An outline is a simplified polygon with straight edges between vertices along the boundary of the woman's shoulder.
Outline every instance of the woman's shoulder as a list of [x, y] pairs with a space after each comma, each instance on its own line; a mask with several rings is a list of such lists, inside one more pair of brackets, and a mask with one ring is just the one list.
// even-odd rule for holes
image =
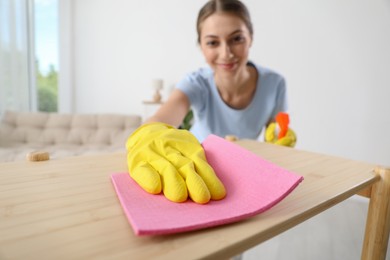
[[194, 91], [199, 92], [203, 92], [211, 89], [211, 87], [213, 79], [213, 74], [210, 68], [206, 67], [203, 67], [198, 69], [191, 72], [188, 72], [176, 85], [177, 87], [185, 92], [192, 92]]
[[208, 79], [213, 77], [213, 73], [210, 67], [201, 67], [187, 74], [187, 76], [193, 78], [197, 78]]
[[254, 66], [258, 72], [259, 76], [264, 78], [265, 77], [267, 78], [280, 79], [278, 80], [283, 79], [285, 78], [282, 76], [282, 74], [275, 70], [249, 61], [248, 64]]
[[213, 73], [210, 67], [202, 67], [191, 72], [187, 73], [184, 79], [186, 81], [192, 84], [206, 86], [210, 85], [210, 83], [213, 79]]

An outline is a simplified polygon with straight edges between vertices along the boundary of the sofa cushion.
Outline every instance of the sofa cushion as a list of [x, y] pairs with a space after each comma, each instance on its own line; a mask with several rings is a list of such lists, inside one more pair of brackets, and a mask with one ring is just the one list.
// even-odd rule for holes
[[[25, 153], [31, 150], [44, 150], [51, 153], [51, 158], [53, 154], [74, 155], [107, 152], [117, 150], [124, 150], [126, 140], [131, 133], [141, 125], [141, 117], [137, 115], [105, 114], [67, 114], [36, 112], [24, 112], [6, 111], [0, 124], [0, 161], [10, 161], [12, 157], [20, 159], [21, 157], [25, 158]], [[4, 155], [8, 152], [14, 155]]]

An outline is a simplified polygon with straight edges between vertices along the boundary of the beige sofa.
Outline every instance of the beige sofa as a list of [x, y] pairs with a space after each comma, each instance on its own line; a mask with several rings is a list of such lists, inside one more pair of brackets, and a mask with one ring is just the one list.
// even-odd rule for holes
[[141, 117], [137, 115], [105, 114], [67, 114], [36, 112], [24, 112], [6, 111], [1, 118], [0, 127], [0, 162], [22, 160], [26, 160], [26, 154], [33, 151], [44, 151], [49, 153], [51, 159], [69, 156], [103, 153], [118, 151], [125, 151], [125, 142], [128, 137], [141, 123]]

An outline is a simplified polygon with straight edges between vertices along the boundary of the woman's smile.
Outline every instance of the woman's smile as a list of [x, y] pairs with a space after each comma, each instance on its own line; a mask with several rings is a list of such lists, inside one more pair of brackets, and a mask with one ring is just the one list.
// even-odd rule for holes
[[237, 62], [230, 62], [228, 63], [217, 63], [217, 66], [225, 70], [226, 70], [230, 71], [235, 69], [236, 67]]

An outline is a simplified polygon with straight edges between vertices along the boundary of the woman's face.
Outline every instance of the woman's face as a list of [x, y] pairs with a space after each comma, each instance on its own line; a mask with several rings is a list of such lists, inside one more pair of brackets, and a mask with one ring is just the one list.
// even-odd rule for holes
[[224, 13], [215, 13], [204, 20], [201, 25], [200, 36], [200, 44], [204, 57], [216, 74], [233, 75], [247, 65], [249, 50], [252, 42], [252, 38], [248, 29], [243, 21], [239, 17], [232, 14]]

